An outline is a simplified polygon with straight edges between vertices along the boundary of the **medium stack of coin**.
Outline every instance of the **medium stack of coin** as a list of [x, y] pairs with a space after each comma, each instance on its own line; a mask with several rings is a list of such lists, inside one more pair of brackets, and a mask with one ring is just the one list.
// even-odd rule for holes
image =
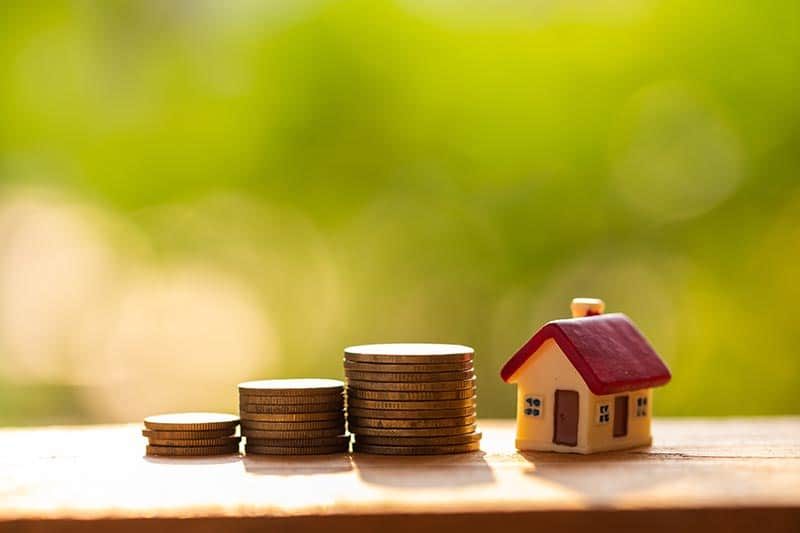
[[338, 380], [326, 379], [277, 379], [246, 382], [239, 384], [240, 404], [240, 415], [243, 435], [246, 439], [245, 450], [247, 454], [280, 455], [304, 455], [341, 453], [349, 451], [350, 437], [345, 428], [344, 407], [344, 383]]
[[476, 426], [476, 390], [473, 364], [474, 350], [466, 346], [435, 344], [382, 344], [349, 347], [345, 349], [344, 364], [347, 381], [347, 407], [348, 429], [355, 436], [354, 451], [369, 453], [395, 455], [426, 455], [463, 453], [479, 450], [481, 435]]
[[144, 421], [145, 429], [141, 432], [147, 438], [149, 443], [146, 448], [146, 455], [151, 456], [192, 457], [238, 453], [240, 437], [235, 434], [240, 419], [234, 415], [218, 413], [173, 413], [146, 417]]

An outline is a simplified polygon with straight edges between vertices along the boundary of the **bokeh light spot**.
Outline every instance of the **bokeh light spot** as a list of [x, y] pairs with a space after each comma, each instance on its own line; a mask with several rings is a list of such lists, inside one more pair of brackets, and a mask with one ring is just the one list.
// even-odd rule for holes
[[662, 83], [645, 89], [633, 97], [622, 117], [612, 151], [614, 180], [618, 195], [630, 207], [644, 215], [657, 221], [667, 221], [695, 217], [713, 208], [734, 192], [742, 177], [742, 150], [735, 132], [693, 91], [679, 83]]

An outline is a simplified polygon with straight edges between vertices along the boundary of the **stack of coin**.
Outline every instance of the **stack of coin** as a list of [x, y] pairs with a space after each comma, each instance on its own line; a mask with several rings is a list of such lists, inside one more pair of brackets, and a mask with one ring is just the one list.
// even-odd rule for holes
[[147, 456], [167, 456], [178, 457], [205, 456], [238, 453], [240, 437], [235, 435], [239, 420], [235, 415], [216, 413], [174, 413], [151, 416], [144, 419], [145, 428], [142, 432], [148, 439], [146, 450]]
[[246, 454], [283, 455], [303, 455], [340, 453], [349, 451], [350, 437], [345, 430], [344, 407], [344, 383], [338, 380], [326, 379], [281, 379], [244, 382], [239, 385], [242, 434], [246, 439], [245, 448]]
[[476, 426], [476, 391], [473, 364], [474, 352], [472, 348], [458, 345], [423, 344], [381, 344], [349, 347], [345, 349], [344, 364], [347, 381], [347, 407], [348, 429], [355, 437], [353, 451], [379, 454], [402, 455], [427, 455], [471, 452], [479, 449], [481, 435]]

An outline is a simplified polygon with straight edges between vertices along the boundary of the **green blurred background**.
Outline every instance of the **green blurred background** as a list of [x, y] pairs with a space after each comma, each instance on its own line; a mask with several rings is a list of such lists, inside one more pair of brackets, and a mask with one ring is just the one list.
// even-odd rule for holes
[[800, 3], [666, 0], [257, 2], [259, 1], [4, 2], [0, 18], [0, 425], [134, 420], [148, 413], [181, 409], [235, 409], [237, 381], [280, 376], [342, 376], [341, 351], [348, 344], [397, 341], [458, 342], [476, 347], [480, 416], [514, 416], [514, 390], [497, 376], [500, 365], [546, 320], [568, 316], [572, 296], [594, 296], [634, 318], [675, 374], [671, 384], [657, 392], [657, 415], [746, 415], [800, 412], [800, 266]]

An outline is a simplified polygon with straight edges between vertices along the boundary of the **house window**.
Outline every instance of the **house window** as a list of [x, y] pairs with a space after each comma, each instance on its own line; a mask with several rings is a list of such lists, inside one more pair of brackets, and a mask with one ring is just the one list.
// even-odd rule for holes
[[648, 396], [639, 396], [636, 400], [636, 408], [635, 415], [638, 417], [642, 417], [647, 416], [648, 412]]
[[598, 403], [596, 407], [596, 413], [595, 420], [596, 424], [602, 425], [610, 423], [610, 403]]
[[528, 395], [524, 399], [524, 415], [532, 417], [541, 417], [543, 413], [543, 400], [541, 396]]

